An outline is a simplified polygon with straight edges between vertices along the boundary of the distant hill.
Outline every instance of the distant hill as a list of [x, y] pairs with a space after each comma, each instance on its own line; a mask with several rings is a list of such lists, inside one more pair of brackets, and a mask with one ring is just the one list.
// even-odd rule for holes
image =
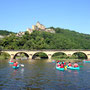
[[9, 35], [10, 34], [15, 32], [11, 32], [6, 30], [0, 30], [0, 35], [3, 36]]

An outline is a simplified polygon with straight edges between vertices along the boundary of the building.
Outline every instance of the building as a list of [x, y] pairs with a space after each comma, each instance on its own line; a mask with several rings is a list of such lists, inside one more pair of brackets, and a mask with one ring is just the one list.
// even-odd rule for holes
[[30, 35], [33, 31], [33, 30], [29, 28], [28, 27], [26, 31], [30, 32], [29, 33]]
[[41, 24], [38, 22], [37, 21], [36, 25], [32, 25], [32, 29], [35, 30], [44, 30], [45, 28], [45, 26]]
[[24, 36], [25, 32], [20, 32], [16, 34], [16, 36], [21, 37], [22, 37], [23, 34]]
[[[40, 22], [37, 22], [36, 25], [32, 25], [32, 29], [28, 28], [27, 29], [26, 31], [30, 32], [28, 33], [30, 34], [35, 30], [48, 32], [53, 33], [55, 33], [55, 30], [46, 28], [43, 24], [40, 24]], [[19, 34], [18, 32], [16, 36], [20, 37], [26, 33], [24, 32], [19, 32]]]
[[36, 25], [32, 25], [32, 30], [37, 30], [44, 31], [52, 33], [55, 33], [55, 30], [51, 29], [49, 29], [45, 28], [45, 26], [41, 24], [39, 23], [41, 22], [37, 22]]

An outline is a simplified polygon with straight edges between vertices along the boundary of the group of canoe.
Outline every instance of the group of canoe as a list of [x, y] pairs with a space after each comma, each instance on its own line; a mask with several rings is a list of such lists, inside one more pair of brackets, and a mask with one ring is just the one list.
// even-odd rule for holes
[[[64, 62], [57, 61], [56, 66], [57, 71], [58, 70], [62, 70], [61, 71], [69, 69], [74, 70], [80, 70], [80, 66], [76, 63], [75, 62], [73, 66], [71, 62], [69, 62], [66, 66], [66, 63]], [[84, 63], [90, 63], [90, 60], [83, 60]], [[55, 60], [52, 61], [55, 62]]]
[[84, 63], [90, 63], [90, 60], [83, 60]]
[[80, 68], [78, 64], [76, 63], [75, 62], [73, 66], [71, 62], [69, 62], [66, 66], [66, 63], [64, 62], [57, 61], [56, 65], [56, 69], [59, 70], [63, 71], [64, 70], [70, 69], [73, 70], [79, 70]]
[[19, 64], [17, 61], [10, 60], [9, 63], [10, 64], [12, 65], [13, 69], [18, 69], [20, 65]]

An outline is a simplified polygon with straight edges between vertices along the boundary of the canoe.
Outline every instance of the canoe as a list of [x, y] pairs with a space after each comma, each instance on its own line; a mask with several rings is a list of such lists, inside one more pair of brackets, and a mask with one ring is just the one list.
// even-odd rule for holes
[[16, 66], [18, 67], [14, 66], [13, 65], [13, 69], [18, 69], [19, 67], [19, 65]]
[[55, 63], [55, 61], [51, 61], [54, 63]]
[[13, 62], [9, 62], [9, 64], [13, 64]]
[[82, 61], [85, 63], [90, 63], [90, 61], [84, 60]]
[[59, 70], [64, 71], [64, 68], [61, 68], [56, 66], [56, 69]]
[[72, 67], [67, 67], [68, 69], [75, 70], [80, 70], [80, 67], [74, 67], [70, 66]]

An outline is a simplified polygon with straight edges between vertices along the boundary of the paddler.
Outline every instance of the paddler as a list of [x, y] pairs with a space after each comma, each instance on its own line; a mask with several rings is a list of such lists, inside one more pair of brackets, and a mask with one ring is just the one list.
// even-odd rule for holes
[[73, 66], [75, 67], [79, 67], [78, 63], [75, 62]]
[[71, 67], [72, 65], [70, 61], [68, 64], [68, 67]]

